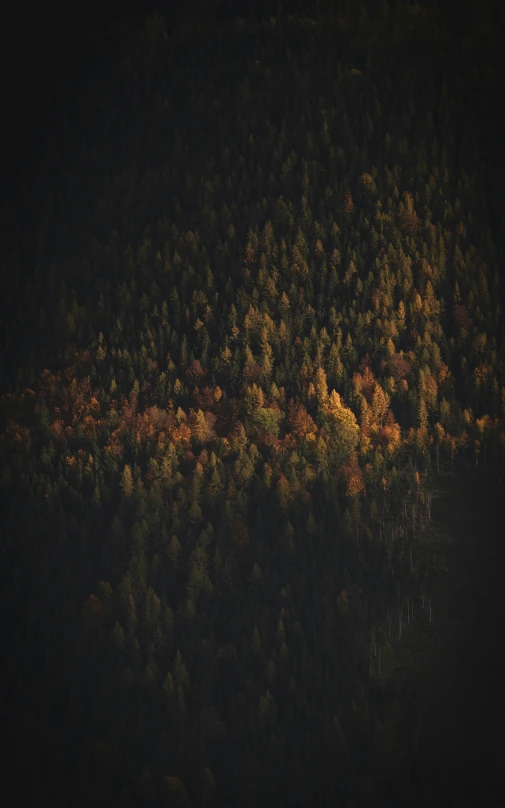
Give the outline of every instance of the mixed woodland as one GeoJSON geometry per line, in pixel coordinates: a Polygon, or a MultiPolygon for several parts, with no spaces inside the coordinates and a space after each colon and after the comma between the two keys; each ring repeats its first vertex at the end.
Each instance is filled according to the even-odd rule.
{"type": "Polygon", "coordinates": [[[499,81],[491,65],[471,59],[472,41],[445,39],[429,6],[366,8],[357,2],[349,12],[290,13],[279,4],[267,15],[182,20],[176,27],[157,13],[116,44],[112,58],[62,105],[16,190],[13,224],[1,259],[8,282],[3,293],[0,422],[1,575],[6,716],[18,787],[35,795],[33,804],[151,806],[391,806],[402,785],[408,787],[420,718],[414,695],[394,678],[403,638],[420,612],[431,619],[433,567],[419,551],[418,538],[429,523],[439,475],[466,465],[489,470],[503,462],[505,434],[504,230],[492,136],[475,111],[499,81]]]}

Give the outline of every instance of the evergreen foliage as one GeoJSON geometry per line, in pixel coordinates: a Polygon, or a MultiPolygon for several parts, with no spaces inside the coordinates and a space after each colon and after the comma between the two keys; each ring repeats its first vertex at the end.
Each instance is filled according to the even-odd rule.
{"type": "Polygon", "coordinates": [[[415,4],[407,14],[385,3],[377,15],[355,3],[345,15],[330,6],[314,20],[293,8],[240,19],[227,12],[172,28],[160,15],[150,16],[106,79],[74,103],[48,138],[36,188],[19,191],[20,216],[31,193],[38,202],[37,224],[5,259],[13,279],[4,303],[12,308],[3,359],[0,437],[3,593],[9,681],[16,682],[15,703],[24,705],[22,743],[44,736],[45,751],[29,750],[33,791],[40,795],[63,794],[65,804],[106,803],[144,806],[361,805],[379,799],[385,784],[407,778],[417,725],[405,720],[394,683],[395,656],[411,599],[430,590],[429,572],[417,567],[417,535],[430,518],[434,471],[451,471],[461,459],[484,466],[502,461],[505,444],[505,336],[503,321],[502,247],[489,225],[493,200],[473,127],[466,125],[463,85],[485,79],[446,70],[433,11],[415,4]],[[408,54],[422,40],[428,45],[416,62],[408,54]]]}

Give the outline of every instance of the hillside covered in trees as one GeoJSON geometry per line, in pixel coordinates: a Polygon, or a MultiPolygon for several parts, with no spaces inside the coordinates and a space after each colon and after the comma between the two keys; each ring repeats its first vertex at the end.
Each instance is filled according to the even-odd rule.
{"type": "Polygon", "coordinates": [[[432,619],[435,568],[420,546],[441,476],[469,465],[494,474],[505,451],[504,209],[491,128],[471,112],[498,91],[500,80],[492,62],[473,57],[474,41],[449,37],[426,5],[373,8],[356,3],[352,12],[293,13],[276,4],[269,14],[182,19],[175,27],[157,13],[119,40],[106,65],[63,104],[18,186],[2,261],[9,279],[1,303],[4,326],[0,374],[0,499],[6,717],[19,793],[31,792],[35,804],[149,806],[393,806],[419,779],[420,708],[413,689],[395,675],[403,640],[420,613],[432,619]]]}

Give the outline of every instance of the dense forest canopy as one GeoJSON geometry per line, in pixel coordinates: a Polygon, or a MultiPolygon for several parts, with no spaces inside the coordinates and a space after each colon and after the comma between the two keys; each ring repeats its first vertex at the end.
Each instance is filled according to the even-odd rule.
{"type": "MultiPolygon", "coordinates": [[[[23,752],[27,789],[58,804],[185,805],[369,805],[392,799],[409,782],[419,723],[415,699],[395,683],[396,657],[418,607],[431,616],[432,569],[418,550],[418,537],[429,522],[437,475],[466,463],[487,468],[501,464],[505,447],[505,387],[502,169],[490,124],[471,114],[501,83],[493,61],[466,58],[474,51],[471,37],[455,40],[431,4],[317,4],[311,16],[295,4],[265,4],[266,12],[236,16],[225,2],[216,10],[200,2],[197,13],[174,20],[157,13],[124,30],[108,60],[50,114],[32,167],[24,171],[8,215],[3,260],[8,281],[2,301],[4,349],[1,356],[0,451],[2,606],[6,629],[6,680],[13,706],[7,718],[17,757],[23,752]]],[[[493,44],[490,20],[481,11],[471,19],[493,44]]]]}

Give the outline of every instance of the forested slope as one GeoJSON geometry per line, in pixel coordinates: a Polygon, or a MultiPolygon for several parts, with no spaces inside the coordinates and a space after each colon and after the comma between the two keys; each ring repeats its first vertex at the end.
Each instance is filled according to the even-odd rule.
{"type": "Polygon", "coordinates": [[[480,72],[449,70],[426,13],[352,26],[347,19],[252,19],[181,26],[169,34],[161,17],[151,17],[100,80],[92,80],[51,128],[36,175],[19,190],[15,246],[3,257],[11,279],[2,303],[8,320],[2,363],[1,437],[2,583],[9,727],[22,780],[36,795],[62,804],[181,805],[376,805],[408,784],[418,737],[415,703],[390,679],[396,663],[392,646],[414,621],[413,609],[429,608],[433,572],[419,556],[416,536],[431,518],[434,470],[452,471],[461,460],[490,468],[501,461],[505,440],[505,376],[501,253],[491,223],[500,221],[479,129],[468,123],[465,88],[487,81],[480,72]]]}

